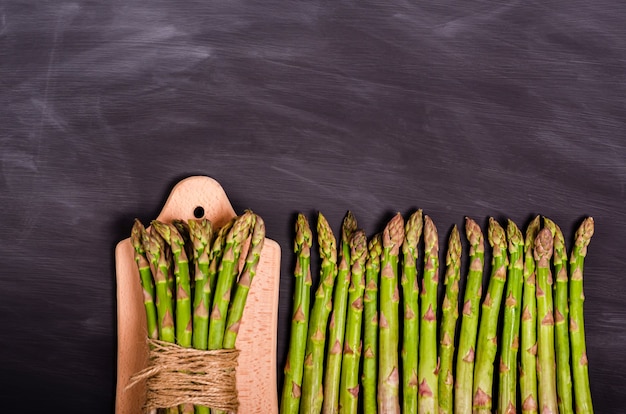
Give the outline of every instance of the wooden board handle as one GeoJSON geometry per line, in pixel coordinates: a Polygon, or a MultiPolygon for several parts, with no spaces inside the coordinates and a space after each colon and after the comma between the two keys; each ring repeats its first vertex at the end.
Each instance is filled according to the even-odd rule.
{"type": "MultiPolygon", "coordinates": [[[[240,404],[239,413],[278,414],[278,404],[276,380],[276,345],[280,267],[280,247],[274,240],[266,239],[263,248],[256,275],[249,293],[237,341],[237,348],[241,350],[237,372],[237,386],[240,404]]],[[[146,319],[139,276],[129,238],[118,243],[115,252],[116,262],[118,343],[116,406],[116,414],[140,414],[145,400],[145,384],[139,384],[129,390],[125,390],[131,376],[148,365],[148,356],[146,319]]],[[[164,222],[170,222],[174,219],[188,220],[195,217],[194,213],[203,210],[204,216],[212,222],[214,226],[220,227],[236,215],[223,189],[218,182],[208,177],[194,176],[179,182],[173,189],[157,219],[164,222]]]]}

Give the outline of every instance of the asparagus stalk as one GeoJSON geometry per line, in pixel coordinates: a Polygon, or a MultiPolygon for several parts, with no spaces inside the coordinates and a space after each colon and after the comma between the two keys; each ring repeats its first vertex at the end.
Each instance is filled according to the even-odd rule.
{"type": "Polygon", "coordinates": [[[240,325],[251,284],[256,274],[257,267],[259,262],[265,239],[265,225],[263,219],[254,213],[254,225],[251,234],[250,244],[242,271],[237,281],[236,289],[228,311],[227,323],[223,341],[223,348],[228,349],[234,349],[240,325]]]}
{"type": "Polygon", "coordinates": [[[168,281],[169,267],[163,248],[156,236],[156,232],[146,233],[143,242],[147,257],[154,269],[153,273],[155,285],[157,314],[159,333],[159,339],[168,342],[175,343],[175,336],[172,294],[168,281]]]}
{"type": "Polygon", "coordinates": [[[587,248],[594,231],[594,218],[588,217],[583,222],[576,232],[575,241],[570,258],[570,284],[569,288],[570,304],[570,335],[572,359],[572,366],[576,413],[593,413],[593,408],[589,383],[584,323],[584,303],[583,280],[584,261],[587,253],[587,248]]]}
{"type": "Polygon", "coordinates": [[[358,230],[353,235],[350,241],[351,253],[351,284],[349,288],[349,306],[347,312],[347,316],[340,384],[340,401],[339,412],[347,414],[356,414],[358,406],[359,386],[359,368],[361,356],[361,339],[363,304],[363,298],[365,286],[364,270],[367,253],[367,240],[365,234],[362,230],[358,230]]]}
{"type": "Polygon", "coordinates": [[[380,268],[380,257],[382,253],[382,244],[381,235],[377,234],[370,241],[368,245],[368,258],[366,264],[366,286],[364,296],[364,312],[363,363],[362,383],[363,387],[363,408],[364,414],[376,414],[377,410],[377,373],[378,351],[378,288],[380,268]]]}
{"type": "Polygon", "coordinates": [[[222,349],[228,308],[231,298],[231,290],[235,281],[238,271],[239,256],[241,252],[242,244],[248,236],[250,228],[253,224],[254,216],[250,211],[246,211],[234,223],[226,238],[226,243],[222,259],[219,268],[213,302],[209,325],[208,349],[222,349]]]}
{"type": "Polygon", "coordinates": [[[336,414],[338,409],[340,390],[340,379],[342,360],[342,351],[344,340],[348,302],[348,291],[350,283],[350,240],[357,228],[357,223],[352,213],[349,210],[342,224],[341,242],[338,271],[335,284],[332,311],[330,316],[328,346],[324,376],[324,387],[323,414],[336,414]]]}
{"type": "Polygon", "coordinates": [[[294,272],[295,282],[295,288],[293,298],[293,308],[289,349],[286,364],[284,370],[284,382],[280,410],[281,414],[297,414],[299,410],[302,386],[303,366],[306,347],[307,332],[309,322],[310,290],[312,282],[310,260],[310,253],[312,242],[312,235],[308,221],[302,213],[297,216],[294,249],[296,256],[296,264],[294,272]]]}
{"type": "Polygon", "coordinates": [[[540,219],[538,215],[531,221],[526,230],[524,250],[523,288],[522,301],[521,331],[520,374],[519,378],[522,409],[522,414],[532,414],[537,413],[537,366],[536,362],[537,348],[537,312],[536,289],[536,280],[534,254],[535,239],[540,228],[540,219]]]}
{"type": "Polygon", "coordinates": [[[189,274],[189,264],[185,249],[185,244],[184,240],[173,225],[160,222],[155,220],[152,225],[170,247],[173,255],[174,267],[174,272],[176,287],[176,320],[175,324],[176,328],[176,340],[179,345],[183,347],[191,347],[192,343],[191,293],[191,288],[189,274]]]}
{"type": "Polygon", "coordinates": [[[418,379],[419,383],[418,404],[418,410],[420,414],[430,413],[435,414],[438,410],[438,368],[437,345],[437,313],[438,269],[439,265],[438,254],[438,236],[436,227],[429,216],[424,216],[424,266],[420,308],[421,328],[419,340],[419,356],[418,379]]]}
{"type": "Polygon", "coordinates": [[[332,295],[337,273],[337,254],[335,237],[325,217],[319,212],[317,227],[319,250],[319,255],[321,260],[320,283],[317,289],[309,323],[309,329],[307,335],[307,343],[304,364],[303,380],[300,412],[304,414],[321,412],[324,395],[322,382],[324,362],[324,349],[326,341],[326,329],[332,306],[332,295]]]}
{"type": "MultiPolygon", "coordinates": [[[[155,284],[157,315],[159,331],[159,339],[166,342],[175,343],[176,339],[174,319],[174,305],[173,292],[174,280],[171,274],[170,269],[171,249],[168,249],[164,240],[156,230],[152,229],[151,233],[146,233],[146,238],[142,240],[147,256],[152,268],[155,284]]],[[[165,414],[179,414],[179,407],[169,407],[165,409],[165,414]]]]}
{"type": "Polygon", "coordinates": [[[404,220],[398,212],[389,222],[383,231],[382,240],[383,249],[381,260],[380,303],[379,328],[379,359],[378,400],[379,412],[391,414],[400,412],[399,395],[398,337],[399,333],[398,307],[399,303],[398,280],[398,256],[404,237],[404,220]]]}
{"type": "Polygon", "coordinates": [[[554,250],[553,259],[555,282],[553,286],[555,343],[557,386],[557,397],[559,413],[564,414],[573,414],[572,383],[570,361],[569,333],[567,321],[569,316],[568,291],[567,257],[564,238],[561,230],[558,225],[548,218],[544,217],[545,227],[549,229],[554,239],[554,250]]]}
{"type": "Polygon", "coordinates": [[[474,369],[476,339],[478,326],[480,308],[479,307],[482,291],[482,281],[484,265],[484,238],[479,225],[473,220],[466,216],[465,231],[470,246],[469,255],[470,267],[468,273],[465,289],[462,316],[456,371],[455,394],[455,401],[454,406],[455,414],[465,414],[471,412],[472,406],[473,373],[474,369]]]}
{"type": "MultiPolygon", "coordinates": [[[[208,276],[210,260],[209,255],[210,245],[213,233],[211,221],[205,219],[191,219],[188,223],[178,220],[172,222],[179,232],[187,230],[190,242],[193,248],[195,284],[193,306],[193,330],[192,343],[193,347],[197,349],[206,350],[208,345],[208,325],[209,317],[208,310],[210,307],[210,285],[208,281],[208,276]]],[[[210,409],[204,406],[195,406],[195,414],[208,414],[210,409]]]]}
{"type": "Polygon", "coordinates": [[[549,229],[545,228],[539,232],[535,241],[534,255],[536,263],[536,278],[537,286],[536,290],[537,304],[538,335],[537,342],[538,346],[537,365],[539,406],[541,413],[558,413],[556,386],[554,335],[554,324],[552,290],[553,282],[549,263],[553,253],[553,238],[549,229]]]}
{"type": "Polygon", "coordinates": [[[192,243],[194,249],[193,253],[195,266],[195,284],[193,306],[193,347],[197,349],[206,350],[208,343],[208,326],[209,316],[208,311],[210,307],[210,284],[208,283],[209,261],[209,252],[212,235],[212,226],[210,221],[205,219],[199,220],[189,220],[188,224],[192,243]]]}
{"type": "Polygon", "coordinates": [[[460,236],[456,224],[452,230],[448,244],[448,249],[446,258],[445,293],[442,308],[442,317],[439,350],[440,363],[438,375],[439,409],[439,414],[451,414],[453,411],[453,365],[455,337],[457,320],[459,315],[458,306],[459,281],[460,277],[460,261],[462,249],[460,240],[460,236]]]}
{"type": "Polygon", "coordinates": [[[492,268],[487,293],[482,303],[482,317],[480,322],[476,354],[476,362],[473,388],[474,392],[473,407],[473,413],[492,413],[492,405],[494,365],[497,349],[497,330],[500,307],[507,274],[507,267],[508,261],[506,235],[504,229],[491,217],[489,221],[488,239],[492,249],[492,268]]]}
{"type": "Polygon", "coordinates": [[[154,339],[158,339],[157,314],[156,307],[154,302],[155,298],[154,285],[152,273],[142,241],[146,236],[146,230],[142,223],[136,218],[131,233],[131,243],[135,251],[134,256],[139,272],[141,285],[143,290],[144,304],[147,322],[147,329],[148,337],[154,339]]]}
{"type": "Polygon", "coordinates": [[[498,412],[502,414],[515,414],[517,410],[517,357],[519,346],[520,316],[523,282],[523,259],[524,241],[522,233],[513,221],[508,220],[507,233],[509,254],[508,281],[506,287],[502,335],[499,377],[499,389],[498,412]]]}
{"type": "MultiPolygon", "coordinates": [[[[185,241],[173,224],[166,224],[156,220],[151,223],[154,229],[170,247],[170,251],[173,257],[173,271],[176,293],[175,321],[176,333],[176,342],[183,347],[192,347],[192,341],[191,294],[191,288],[189,270],[189,263],[185,248],[185,241]]],[[[192,404],[183,404],[178,407],[181,414],[194,414],[194,408],[192,404]]],[[[176,412],[176,408],[172,408],[172,411],[176,412]]]]}
{"type": "Polygon", "coordinates": [[[419,287],[417,277],[418,244],[421,237],[423,226],[422,210],[418,210],[409,217],[405,226],[405,238],[402,246],[403,256],[401,284],[403,297],[404,309],[402,352],[403,407],[401,412],[408,414],[417,412],[418,376],[418,352],[417,348],[419,331],[419,321],[418,317],[419,311],[419,287]]]}

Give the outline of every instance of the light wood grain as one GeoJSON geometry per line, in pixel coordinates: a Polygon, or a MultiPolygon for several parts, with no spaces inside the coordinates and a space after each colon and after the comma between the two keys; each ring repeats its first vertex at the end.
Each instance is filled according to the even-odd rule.
{"type": "MultiPolygon", "coordinates": [[[[237,341],[237,348],[241,350],[237,372],[237,385],[240,403],[239,413],[278,413],[276,381],[276,341],[279,279],[280,275],[280,246],[272,240],[266,238],[255,278],[249,294],[237,341]]],[[[139,276],[133,257],[133,250],[128,238],[117,244],[116,251],[118,358],[116,405],[116,414],[137,414],[141,412],[145,397],[145,384],[140,384],[129,390],[125,390],[131,376],[146,366],[148,362],[148,349],[146,343],[146,322],[139,276]]],[[[194,217],[194,209],[199,206],[204,208],[205,216],[217,226],[221,226],[236,215],[222,187],[214,179],[198,176],[185,179],[175,186],[157,219],[168,223],[177,218],[189,219],[194,217]]]]}

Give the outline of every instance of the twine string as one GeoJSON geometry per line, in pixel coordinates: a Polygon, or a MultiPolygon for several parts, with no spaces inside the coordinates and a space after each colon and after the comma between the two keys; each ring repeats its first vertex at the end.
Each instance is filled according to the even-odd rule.
{"type": "Polygon", "coordinates": [[[148,367],[135,374],[131,378],[126,390],[130,389],[142,381],[146,381],[146,409],[174,407],[183,404],[191,404],[204,406],[228,412],[236,412],[239,405],[236,384],[236,371],[239,349],[201,350],[181,347],[175,344],[153,339],[148,339],[150,350],[148,367]]]}

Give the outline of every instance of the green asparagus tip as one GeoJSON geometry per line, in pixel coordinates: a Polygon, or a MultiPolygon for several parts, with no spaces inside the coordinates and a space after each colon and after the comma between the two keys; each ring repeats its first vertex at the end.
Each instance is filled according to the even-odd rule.
{"type": "Polygon", "coordinates": [[[388,223],[383,232],[382,239],[382,243],[384,248],[391,248],[391,255],[398,255],[400,247],[403,242],[404,238],[404,221],[400,213],[397,213],[388,223]]]}
{"type": "Polygon", "coordinates": [[[585,257],[586,255],[586,248],[590,242],[590,240],[594,233],[594,219],[591,217],[587,217],[583,222],[576,232],[576,236],[575,243],[577,247],[582,249],[582,256],[585,257]]]}
{"type": "Polygon", "coordinates": [[[145,237],[144,235],[146,232],[144,225],[138,220],[140,219],[135,219],[134,224],[131,231],[131,242],[137,254],[144,254],[145,252],[142,242],[145,237]]]}
{"type": "Polygon", "coordinates": [[[351,264],[364,261],[365,257],[368,252],[368,248],[367,239],[364,230],[358,230],[354,232],[354,233],[350,241],[351,250],[351,254],[350,256],[351,260],[351,264]]]}
{"type": "Polygon", "coordinates": [[[478,253],[484,253],[484,237],[480,226],[472,219],[466,216],[465,221],[465,226],[466,236],[469,242],[470,246],[472,250],[470,254],[474,251],[478,253]]]}
{"type": "Polygon", "coordinates": [[[543,259],[548,260],[551,258],[553,251],[553,238],[549,228],[545,228],[540,230],[535,240],[534,253],[535,260],[541,260],[543,259]]]}
{"type": "Polygon", "coordinates": [[[509,245],[509,250],[512,251],[516,250],[524,244],[524,239],[522,234],[520,230],[516,224],[510,219],[508,219],[507,228],[507,237],[509,245]]]}
{"type": "Polygon", "coordinates": [[[501,226],[492,216],[489,220],[488,235],[488,239],[490,244],[494,249],[501,248],[505,245],[506,241],[506,237],[504,229],[501,226]]]}
{"type": "Polygon", "coordinates": [[[405,228],[405,239],[403,245],[403,254],[410,254],[411,250],[415,249],[418,243],[422,233],[423,229],[423,214],[421,209],[419,209],[410,216],[406,223],[405,228]]]}
{"type": "Polygon", "coordinates": [[[213,231],[212,227],[212,223],[206,218],[200,219],[193,219],[188,221],[189,233],[191,237],[194,248],[197,251],[203,251],[210,244],[212,236],[213,231]]]}
{"type": "Polygon", "coordinates": [[[424,240],[425,252],[429,252],[434,257],[436,257],[438,253],[438,235],[436,227],[434,223],[430,217],[427,214],[424,218],[424,240]]]}
{"type": "Polygon", "coordinates": [[[454,225],[449,238],[449,246],[446,258],[446,263],[448,267],[455,263],[459,262],[462,251],[462,248],[460,239],[460,235],[458,229],[456,225],[454,225]]]}
{"type": "Polygon", "coordinates": [[[382,253],[382,245],[381,234],[379,233],[372,237],[368,245],[368,253],[367,266],[371,268],[371,267],[378,266],[380,262],[380,256],[382,253]]]}
{"type": "Polygon", "coordinates": [[[331,262],[336,264],[337,258],[336,239],[328,222],[321,212],[318,215],[317,229],[319,244],[319,253],[322,260],[331,262]]]}
{"type": "Polygon", "coordinates": [[[167,244],[171,244],[171,240],[170,235],[171,237],[171,231],[170,227],[166,224],[157,220],[153,220],[151,223],[152,228],[156,231],[167,244]]]}
{"type": "Polygon", "coordinates": [[[294,243],[294,251],[297,252],[303,250],[304,245],[310,249],[312,242],[312,234],[309,223],[305,216],[300,212],[297,217],[296,224],[296,231],[294,243]]]}
{"type": "Polygon", "coordinates": [[[357,229],[357,222],[355,217],[351,211],[348,211],[343,221],[342,226],[342,243],[349,244],[352,237],[354,233],[357,229]]]}
{"type": "Polygon", "coordinates": [[[234,223],[226,238],[226,242],[229,243],[241,244],[248,236],[249,232],[251,228],[254,223],[254,214],[246,210],[234,223]]]}
{"type": "Polygon", "coordinates": [[[260,252],[263,246],[262,242],[265,237],[266,231],[264,221],[260,216],[255,214],[254,217],[254,226],[252,231],[251,240],[251,245],[254,253],[260,254],[260,252]]]}

